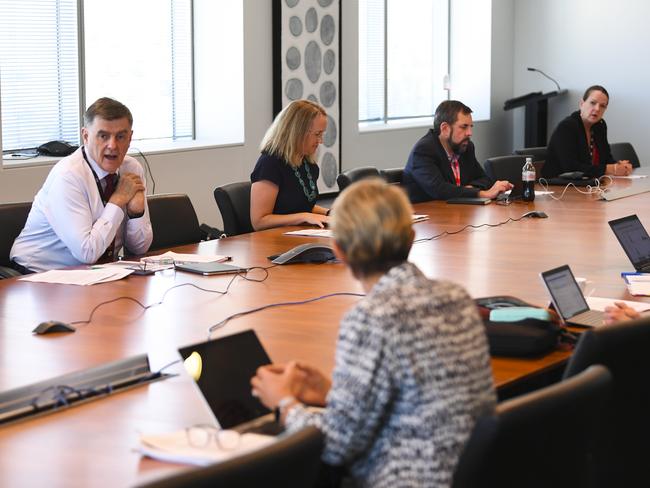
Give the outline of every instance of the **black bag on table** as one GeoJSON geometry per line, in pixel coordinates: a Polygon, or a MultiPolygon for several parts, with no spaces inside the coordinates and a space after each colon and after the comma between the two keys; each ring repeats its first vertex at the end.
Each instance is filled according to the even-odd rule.
{"type": "Polygon", "coordinates": [[[533,306],[513,297],[488,297],[475,300],[483,319],[489,344],[490,354],[496,356],[525,357],[539,356],[549,352],[557,346],[563,330],[559,324],[549,321],[531,318],[513,322],[498,322],[489,320],[489,314],[492,309],[510,306],[533,306]]]}

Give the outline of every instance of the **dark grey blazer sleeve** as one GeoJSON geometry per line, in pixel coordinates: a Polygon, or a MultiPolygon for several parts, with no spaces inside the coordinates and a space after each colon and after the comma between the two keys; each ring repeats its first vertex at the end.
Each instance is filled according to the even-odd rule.
{"type": "Polygon", "coordinates": [[[414,152],[412,155],[412,174],[413,178],[420,188],[433,200],[447,200],[451,198],[462,197],[476,197],[480,189],[474,188],[458,187],[453,183],[449,182],[431,155],[414,152]]]}

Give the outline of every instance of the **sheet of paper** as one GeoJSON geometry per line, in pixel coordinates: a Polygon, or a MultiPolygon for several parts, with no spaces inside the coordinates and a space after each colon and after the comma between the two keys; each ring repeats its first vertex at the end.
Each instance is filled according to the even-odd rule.
{"type": "Polygon", "coordinates": [[[650,296],[650,283],[644,282],[628,283],[627,288],[629,293],[634,296],[650,296]]]}
{"type": "Polygon", "coordinates": [[[317,228],[319,229],[302,229],[294,231],[290,231],[283,234],[288,235],[301,236],[314,237],[324,237],[329,238],[333,237],[332,229],[323,229],[317,228]]]}
{"type": "Polygon", "coordinates": [[[648,175],[636,174],[632,174],[634,175],[622,176],[618,176],[608,175],[611,176],[612,178],[625,179],[640,179],[648,177],[648,175]]]}
{"type": "Polygon", "coordinates": [[[586,300],[590,308],[594,310],[604,311],[605,307],[612,305],[616,302],[622,302],[639,312],[650,310],[650,304],[648,303],[625,300],[614,299],[610,298],[592,297],[586,297],[586,300]]]}
{"type": "Polygon", "coordinates": [[[120,280],[132,273],[132,270],[114,267],[108,268],[104,267],[81,270],[51,270],[46,272],[33,274],[25,276],[18,280],[22,281],[79,285],[84,286],[120,280]]]}
{"type": "Polygon", "coordinates": [[[241,435],[239,447],[231,450],[222,450],[214,441],[205,447],[194,447],[189,444],[185,430],[170,433],[140,436],[140,445],[136,450],[146,456],[163,461],[203,466],[216,462],[220,462],[264,447],[275,441],[274,437],[251,433],[246,433],[241,435]]]}
{"type": "Polygon", "coordinates": [[[172,251],[168,251],[162,254],[154,256],[150,256],[142,259],[142,261],[153,262],[157,262],[171,260],[176,263],[187,262],[201,263],[220,262],[228,261],[230,258],[229,256],[210,254],[189,254],[177,253],[172,251]]]}

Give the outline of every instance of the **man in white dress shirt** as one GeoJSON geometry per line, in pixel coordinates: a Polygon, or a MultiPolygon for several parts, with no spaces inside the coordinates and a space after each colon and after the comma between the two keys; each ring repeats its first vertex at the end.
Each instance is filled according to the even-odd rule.
{"type": "Polygon", "coordinates": [[[119,102],[109,98],[100,98],[89,107],[84,115],[84,126],[81,131],[83,144],[77,151],[59,161],[51,170],[43,186],[36,195],[24,229],[14,242],[10,255],[14,267],[22,272],[38,272],[83,264],[93,264],[100,260],[113,260],[123,245],[130,253],[141,254],[147,251],[152,241],[153,235],[145,195],[145,177],[143,169],[137,160],[126,155],[131,141],[133,120],[130,110],[119,102]]]}

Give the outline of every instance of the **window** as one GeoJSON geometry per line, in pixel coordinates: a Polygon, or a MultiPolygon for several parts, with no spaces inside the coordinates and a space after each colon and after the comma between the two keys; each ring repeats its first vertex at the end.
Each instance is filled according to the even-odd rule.
{"type": "Polygon", "coordinates": [[[398,0],[359,0],[359,121],[362,126],[399,120],[431,118],[440,101],[457,98],[473,108],[475,120],[490,119],[491,0],[410,0],[406,2],[398,0]]]}
{"type": "Polygon", "coordinates": [[[18,2],[0,2],[0,102],[3,150],[14,150],[32,148],[50,140],[77,141],[79,136],[79,93],[78,88],[77,9],[75,0],[23,0],[18,2]]]}
{"type": "Polygon", "coordinates": [[[243,143],[243,1],[215,2],[208,0],[110,0],[22,0],[0,3],[0,116],[2,123],[2,147],[4,152],[32,148],[50,140],[64,140],[79,144],[81,116],[86,107],[99,97],[108,96],[119,100],[129,107],[134,117],[134,141],[180,140],[192,141],[200,138],[206,144],[243,143]],[[220,64],[220,77],[213,74],[215,64],[220,64]],[[197,84],[194,73],[200,73],[204,79],[197,84]],[[219,53],[215,46],[224,46],[225,56],[219,53]],[[203,107],[198,115],[195,107],[200,103],[203,107]],[[230,75],[222,76],[225,69],[230,75]]]}

